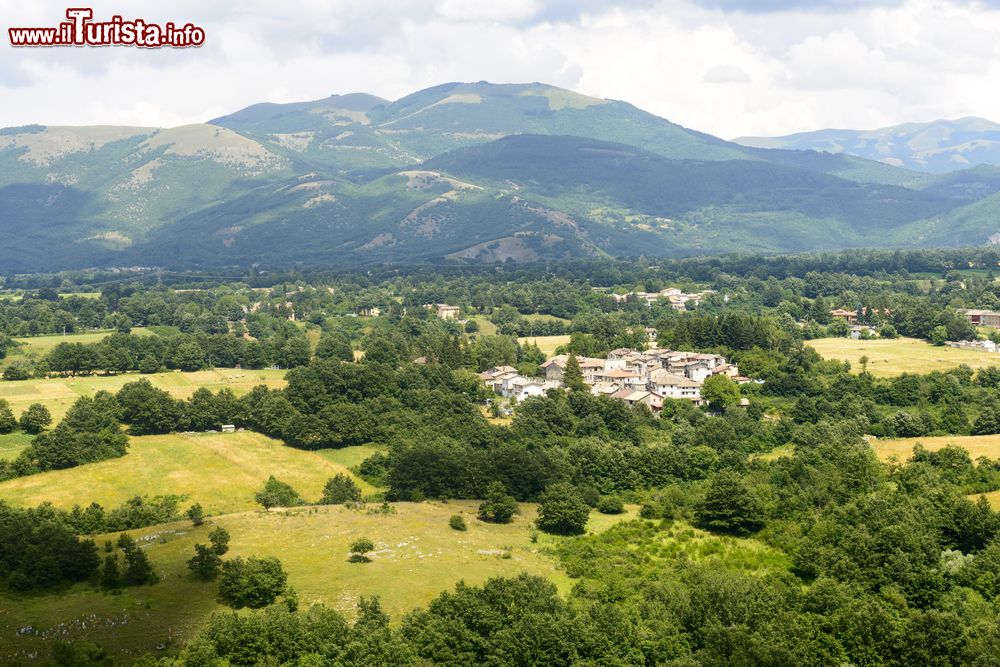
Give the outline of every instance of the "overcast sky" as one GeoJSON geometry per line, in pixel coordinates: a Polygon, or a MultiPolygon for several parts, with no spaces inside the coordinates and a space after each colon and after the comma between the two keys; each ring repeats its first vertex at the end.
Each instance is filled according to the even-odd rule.
{"type": "Polygon", "coordinates": [[[99,48],[12,49],[6,36],[7,27],[56,25],[68,6],[44,0],[0,0],[3,34],[0,43],[0,126],[28,124],[120,124],[169,126],[203,121],[260,101],[289,102],[362,91],[393,99],[421,88],[448,81],[547,82],[596,96],[625,100],[678,123],[727,138],[748,134],[772,135],[829,127],[873,128],[905,122],[976,115],[1000,120],[1000,0],[976,2],[961,0],[819,0],[799,2],[772,0],[629,0],[619,3],[590,0],[243,0],[237,2],[122,0],[93,3],[96,18],[105,19],[116,13],[157,22],[196,23],[207,30],[207,44],[200,49],[151,51],[125,47],[99,48]]]}

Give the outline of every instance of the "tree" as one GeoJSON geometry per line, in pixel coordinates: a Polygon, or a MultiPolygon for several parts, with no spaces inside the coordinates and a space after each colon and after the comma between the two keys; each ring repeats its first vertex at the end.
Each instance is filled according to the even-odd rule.
{"type": "Polygon", "coordinates": [[[355,540],[350,546],[350,550],[351,554],[349,558],[349,562],[370,562],[371,560],[367,554],[374,550],[375,546],[374,542],[370,539],[366,537],[362,537],[355,540]]]}
{"type": "Polygon", "coordinates": [[[200,544],[195,544],[195,555],[186,563],[196,578],[205,581],[209,581],[215,579],[218,575],[222,564],[222,560],[214,548],[208,545],[200,544]]]}
{"type": "Polygon", "coordinates": [[[117,555],[110,554],[105,557],[101,573],[101,586],[106,589],[111,589],[118,588],[120,584],[121,574],[117,555]]]}
{"type": "Polygon", "coordinates": [[[711,408],[717,411],[723,411],[729,407],[739,403],[740,393],[739,386],[728,376],[721,374],[709,376],[704,382],[701,389],[701,397],[708,402],[711,408]]]}
{"type": "Polygon", "coordinates": [[[0,399],[0,434],[7,434],[12,432],[17,428],[18,423],[8,402],[4,399],[0,399]]]}
{"type": "Polygon", "coordinates": [[[212,530],[208,535],[213,550],[220,556],[224,555],[229,550],[230,534],[225,528],[220,526],[212,530]]]}
{"type": "Polygon", "coordinates": [[[324,487],[323,496],[321,500],[321,504],[341,504],[354,501],[359,501],[361,498],[361,491],[357,484],[347,475],[343,473],[337,473],[335,476],[327,481],[324,487]]]}
{"type": "Polygon", "coordinates": [[[257,609],[270,605],[285,592],[287,585],[287,576],[279,560],[273,557],[252,557],[246,558],[239,557],[222,563],[219,594],[232,609],[252,608],[257,609]]]}
{"type": "Polygon", "coordinates": [[[569,390],[584,392],[588,390],[584,380],[581,368],[575,354],[571,353],[568,358],[566,364],[562,377],[563,382],[569,390]]]}
{"type": "Polygon", "coordinates": [[[568,535],[583,534],[589,517],[590,508],[583,500],[573,486],[563,482],[550,485],[541,496],[536,523],[539,529],[553,534],[568,535]]]}
{"type": "Polygon", "coordinates": [[[145,552],[141,549],[133,538],[126,533],[122,533],[118,541],[118,546],[122,550],[124,558],[124,570],[122,574],[122,583],[126,585],[145,585],[155,583],[158,578],[145,552]]]}
{"type": "Polygon", "coordinates": [[[517,500],[507,493],[505,486],[500,481],[494,481],[487,486],[486,499],[479,505],[478,518],[483,521],[502,524],[509,523],[514,515],[518,510],[517,500]]]}
{"type": "Polygon", "coordinates": [[[748,490],[739,476],[732,471],[724,470],[714,477],[703,500],[695,508],[696,519],[699,526],[711,531],[739,535],[746,535],[760,530],[764,525],[764,513],[761,504],[748,490]]]}
{"type": "Polygon", "coordinates": [[[204,522],[204,512],[202,506],[197,503],[189,507],[186,514],[187,516],[192,522],[194,526],[201,526],[204,522]]]}
{"type": "Polygon", "coordinates": [[[350,342],[344,334],[334,333],[324,333],[320,339],[315,352],[315,356],[320,359],[337,359],[350,362],[354,360],[352,347],[350,342]]]}
{"type": "Polygon", "coordinates": [[[137,381],[125,384],[118,392],[116,397],[121,408],[122,419],[129,424],[130,432],[139,435],[164,434],[174,431],[181,419],[182,411],[179,403],[165,391],[152,386],[148,379],[143,378],[137,381]]]}
{"type": "Polygon", "coordinates": [[[942,346],[948,341],[948,329],[944,326],[935,326],[930,332],[928,338],[933,345],[942,346]]]}
{"type": "Polygon", "coordinates": [[[267,510],[273,507],[292,507],[304,504],[302,499],[299,495],[289,484],[282,482],[271,475],[266,482],[263,488],[255,494],[255,500],[267,510]]]}
{"type": "Polygon", "coordinates": [[[50,411],[43,404],[35,403],[29,406],[22,414],[19,421],[21,429],[30,434],[36,435],[52,423],[52,417],[50,411]]]}
{"type": "Polygon", "coordinates": [[[4,369],[2,376],[5,381],[19,381],[28,380],[31,376],[32,371],[30,366],[27,364],[19,362],[15,362],[4,369]]]}
{"type": "Polygon", "coordinates": [[[205,365],[205,354],[203,349],[193,340],[186,340],[177,347],[172,356],[173,365],[183,371],[189,372],[201,370],[205,365]]]}

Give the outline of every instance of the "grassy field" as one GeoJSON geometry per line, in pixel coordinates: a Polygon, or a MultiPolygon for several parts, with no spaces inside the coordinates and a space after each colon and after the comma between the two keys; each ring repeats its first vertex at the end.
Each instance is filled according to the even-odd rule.
{"type": "MultiPolygon", "coordinates": [[[[19,599],[0,595],[0,657],[21,661],[33,654],[47,658],[53,639],[90,639],[104,645],[118,662],[128,662],[145,653],[169,651],[191,636],[211,612],[224,609],[216,601],[217,584],[192,581],[185,565],[196,542],[207,543],[207,533],[218,524],[232,533],[231,551],[225,557],[260,555],[280,558],[304,608],[319,602],[353,615],[359,595],[379,595],[385,609],[397,623],[405,612],[423,605],[460,580],[477,585],[489,578],[527,572],[551,578],[565,594],[571,581],[557,569],[555,560],[545,552],[560,539],[543,535],[534,543],[531,539],[535,507],[526,505],[510,525],[483,524],[475,519],[476,501],[454,501],[447,503],[394,504],[395,514],[381,515],[336,506],[285,512],[251,512],[218,517],[195,529],[185,521],[134,532],[135,537],[152,536],[145,548],[162,581],[154,586],[126,589],[119,595],[102,593],[82,584],[65,593],[19,599]],[[377,544],[370,564],[348,563],[349,543],[365,535],[377,544]],[[448,516],[458,513],[465,515],[469,530],[460,533],[447,527],[448,516]],[[38,633],[20,637],[17,629],[31,625],[38,633]]],[[[628,514],[612,517],[594,514],[591,530],[596,532],[636,515],[634,506],[628,514]]]]}
{"type": "Polygon", "coordinates": [[[127,383],[146,378],[155,386],[169,392],[177,398],[188,398],[198,387],[206,387],[215,391],[227,386],[237,394],[246,393],[256,385],[263,384],[276,389],[284,386],[284,371],[258,370],[216,369],[189,373],[171,372],[146,375],[131,373],[111,376],[97,375],[66,378],[35,379],[15,382],[0,382],[0,397],[8,401],[17,415],[31,404],[37,402],[45,404],[52,413],[55,421],[59,420],[78,396],[91,395],[102,389],[115,392],[127,383]]]}
{"type": "Polygon", "coordinates": [[[827,338],[808,341],[808,345],[814,348],[823,358],[850,361],[853,372],[861,372],[860,357],[865,356],[869,358],[868,369],[874,376],[885,377],[897,376],[903,373],[926,373],[936,370],[944,371],[965,363],[974,369],[985,366],[995,365],[1000,366],[1000,354],[945,347],[934,346],[924,341],[910,338],[902,338],[891,340],[855,340],[844,338],[827,338]]]}
{"type": "MultiPolygon", "coordinates": [[[[347,472],[348,466],[322,454],[295,449],[256,433],[243,431],[231,434],[207,433],[132,437],[128,455],[124,457],[65,470],[52,471],[15,479],[0,483],[0,499],[21,506],[35,506],[47,500],[60,508],[69,508],[76,504],[83,506],[95,501],[106,507],[113,507],[136,495],[151,496],[173,494],[186,496],[183,507],[198,502],[211,514],[232,513],[256,508],[253,496],[271,473],[290,484],[308,501],[315,502],[321,497],[325,481],[339,472],[347,472]]],[[[363,451],[340,453],[343,460],[360,462],[367,454],[363,451]]],[[[356,479],[364,494],[373,493],[376,489],[362,480],[356,479]]]]}
{"type": "Polygon", "coordinates": [[[486,336],[487,335],[496,335],[497,331],[496,325],[486,316],[481,315],[470,318],[476,322],[479,326],[479,334],[486,336]]]}
{"type": "Polygon", "coordinates": [[[894,455],[902,462],[910,458],[915,444],[920,443],[928,450],[936,450],[949,445],[953,445],[966,449],[974,461],[977,457],[985,456],[992,459],[1000,458],[1000,435],[985,435],[981,436],[956,436],[922,437],[877,440],[872,438],[871,444],[881,460],[887,460],[894,455]]]}
{"type": "Polygon", "coordinates": [[[570,335],[557,335],[555,336],[543,336],[519,338],[518,342],[523,345],[526,342],[533,343],[538,346],[541,351],[548,357],[553,356],[557,347],[570,343],[570,335]]]}
{"type": "Polygon", "coordinates": [[[22,432],[16,432],[10,434],[0,435],[0,460],[12,460],[16,458],[24,448],[28,446],[34,437],[22,432]]]}

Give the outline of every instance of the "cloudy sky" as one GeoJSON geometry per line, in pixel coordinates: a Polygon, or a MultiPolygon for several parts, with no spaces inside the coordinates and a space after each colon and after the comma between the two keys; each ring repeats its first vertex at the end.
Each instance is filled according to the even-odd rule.
{"type": "Polygon", "coordinates": [[[904,122],[977,115],[1000,121],[1000,0],[974,2],[965,0],[624,0],[620,3],[583,0],[245,0],[238,2],[122,0],[93,2],[96,19],[116,14],[158,22],[195,23],[205,28],[208,42],[201,49],[151,51],[125,47],[95,48],[12,49],[6,37],[6,27],[56,25],[68,6],[44,0],[0,0],[3,34],[0,44],[0,126],[28,124],[120,124],[170,126],[203,121],[259,101],[288,102],[362,90],[391,99],[446,81],[547,82],[596,96],[625,100],[678,123],[728,138],[746,134],[772,135],[828,127],[874,128],[904,122]]]}

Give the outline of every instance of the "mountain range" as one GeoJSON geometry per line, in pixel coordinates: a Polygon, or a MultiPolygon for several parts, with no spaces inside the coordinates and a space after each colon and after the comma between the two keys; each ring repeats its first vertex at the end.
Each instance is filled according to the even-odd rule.
{"type": "Polygon", "coordinates": [[[980,245],[1000,239],[1000,168],[987,165],[939,174],[900,167],[885,158],[729,142],[670,122],[624,102],[594,98],[539,83],[498,85],[481,82],[444,84],[392,101],[363,93],[292,104],[258,104],[202,124],[172,128],[24,126],[0,131],[0,274],[94,266],[142,265],[187,268],[240,264],[357,265],[376,262],[531,260],[588,256],[672,256],[740,251],[782,252],[860,247],[980,245]]]}
{"type": "Polygon", "coordinates": [[[1000,165],[1000,124],[980,118],[969,117],[956,120],[938,120],[926,123],[911,123],[869,131],[826,129],[777,137],[738,137],[735,142],[745,146],[775,149],[812,150],[838,154],[846,154],[918,171],[940,174],[962,170],[982,164],[1000,165]]]}

